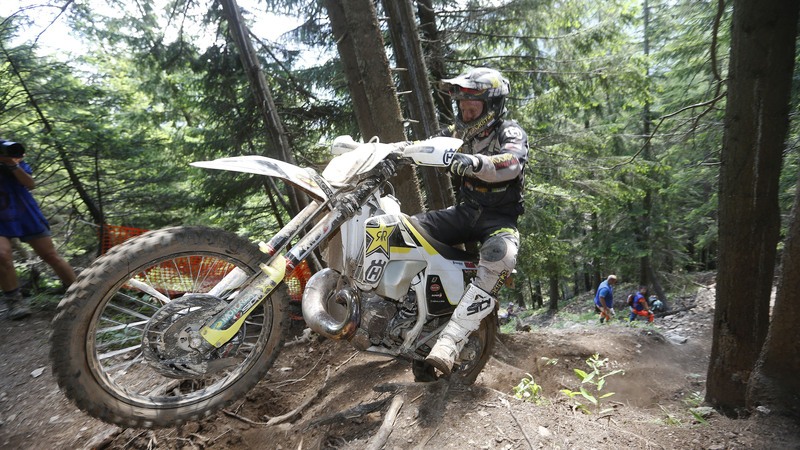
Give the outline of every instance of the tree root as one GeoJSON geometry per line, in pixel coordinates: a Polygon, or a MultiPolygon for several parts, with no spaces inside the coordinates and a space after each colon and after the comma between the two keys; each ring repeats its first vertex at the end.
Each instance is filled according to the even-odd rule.
{"type": "Polygon", "coordinates": [[[658,318],[663,317],[664,317],[676,314],[680,312],[687,311],[693,309],[697,305],[691,305],[689,306],[664,312],[654,314],[654,317],[658,318]]]}
{"type": "Polygon", "coordinates": [[[404,402],[404,395],[395,395],[385,416],[382,424],[378,432],[367,447],[370,450],[380,450],[385,444],[389,436],[393,430],[395,421],[397,417],[398,413],[404,402]]]}
{"type": "Polygon", "coordinates": [[[327,386],[328,379],[330,374],[330,368],[329,366],[322,386],[318,390],[295,409],[283,415],[270,418],[267,422],[256,422],[234,413],[226,410],[222,410],[225,414],[243,421],[252,425],[267,426],[272,426],[291,420],[317,398],[324,391],[327,386]]]}
{"type": "Polygon", "coordinates": [[[304,433],[310,428],[330,424],[345,419],[351,419],[361,417],[382,408],[392,397],[388,397],[372,403],[362,404],[344,411],[337,412],[311,421],[303,430],[304,433]]]}

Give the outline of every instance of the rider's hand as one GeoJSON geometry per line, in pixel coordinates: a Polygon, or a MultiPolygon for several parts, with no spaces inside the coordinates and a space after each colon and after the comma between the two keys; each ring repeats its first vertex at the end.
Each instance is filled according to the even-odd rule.
{"type": "Polygon", "coordinates": [[[455,153],[454,155],[449,169],[453,173],[459,176],[464,176],[469,173],[479,170],[481,163],[480,159],[472,155],[460,153],[455,153]]]}

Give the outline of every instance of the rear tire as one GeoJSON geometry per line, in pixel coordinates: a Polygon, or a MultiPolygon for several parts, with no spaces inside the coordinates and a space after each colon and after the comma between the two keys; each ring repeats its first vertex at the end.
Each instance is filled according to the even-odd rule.
{"type": "Polygon", "coordinates": [[[474,353],[470,359],[462,359],[460,363],[454,367],[450,377],[452,381],[465,385],[470,385],[474,383],[491,356],[496,338],[496,334],[498,329],[498,320],[496,310],[481,321],[479,329],[469,335],[469,340],[462,351],[460,356],[463,358],[466,353],[474,353]]]}
{"type": "MultiPolygon", "coordinates": [[[[176,227],[147,233],[117,246],[82,272],[60,304],[52,324],[51,353],[54,374],[62,390],[80,409],[104,421],[128,427],[165,427],[201,419],[228,405],[248,392],[264,375],[274,362],[281,348],[288,323],[286,308],[288,293],[284,284],[279,285],[248,317],[240,332],[213,354],[215,358],[229,358],[229,366],[201,377],[187,378],[165,375],[152,367],[141,354],[142,333],[150,318],[165,304],[185,294],[205,294],[218,282],[218,278],[237,267],[248,275],[256,274],[265,257],[253,243],[232,233],[201,227],[176,227]]],[[[224,295],[220,301],[230,301],[224,295]]]]}

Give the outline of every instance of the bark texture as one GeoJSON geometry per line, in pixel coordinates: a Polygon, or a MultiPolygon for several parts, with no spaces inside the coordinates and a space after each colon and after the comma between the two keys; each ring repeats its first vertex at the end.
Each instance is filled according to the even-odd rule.
{"type": "Polygon", "coordinates": [[[769,318],[769,307],[780,222],[778,202],[778,184],[789,113],[788,101],[793,68],[798,2],[781,0],[736,0],[733,10],[728,99],[725,119],[719,199],[719,267],[711,360],[709,365],[706,400],[728,415],[740,414],[745,405],[747,384],[767,334],[769,318]]]}
{"type": "MultiPolygon", "coordinates": [[[[376,136],[383,142],[400,142],[406,140],[400,107],[386,54],[374,4],[369,0],[324,0],[351,96],[358,124],[365,142],[376,136]]],[[[418,181],[413,167],[409,166],[401,170],[393,180],[396,191],[396,195],[402,204],[404,212],[412,214],[422,211],[422,200],[418,181]]]]}
{"type": "Polygon", "coordinates": [[[762,405],[778,413],[800,417],[800,344],[800,326],[800,298],[798,294],[800,290],[800,180],[798,180],[798,188],[793,206],[783,252],[780,277],[768,335],[755,368],[749,380],[747,396],[747,406],[751,408],[762,405]]]}
{"type": "MultiPolygon", "coordinates": [[[[389,26],[397,67],[397,74],[400,88],[403,93],[402,99],[405,104],[413,140],[424,140],[440,130],[426,64],[419,36],[419,30],[410,0],[383,0],[383,6],[389,18],[389,26]]],[[[450,178],[445,170],[428,167],[419,168],[425,187],[427,207],[433,210],[444,209],[456,203],[450,178]]]]}

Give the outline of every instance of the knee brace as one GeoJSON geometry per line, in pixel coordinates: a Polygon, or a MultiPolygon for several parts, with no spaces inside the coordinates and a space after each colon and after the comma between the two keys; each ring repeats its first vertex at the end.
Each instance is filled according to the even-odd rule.
{"type": "Polygon", "coordinates": [[[482,245],[480,251],[480,259],[478,267],[477,276],[474,282],[476,285],[493,296],[497,296],[506,279],[512,272],[516,264],[516,260],[519,244],[519,240],[515,230],[507,231],[503,230],[489,237],[482,245]]]}

